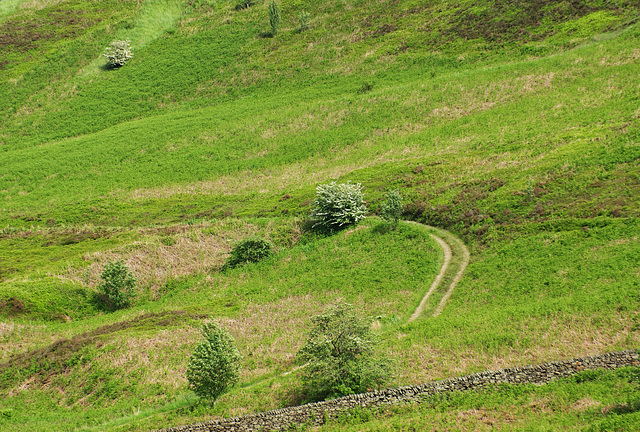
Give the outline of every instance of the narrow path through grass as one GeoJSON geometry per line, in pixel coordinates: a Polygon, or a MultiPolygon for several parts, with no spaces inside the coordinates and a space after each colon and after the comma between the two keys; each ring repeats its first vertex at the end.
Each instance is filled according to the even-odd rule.
{"type": "Polygon", "coordinates": [[[470,255],[468,250],[462,241],[447,231],[441,230],[437,230],[442,233],[453,246],[452,249],[456,251],[456,256],[461,259],[457,262],[458,267],[458,271],[449,285],[448,289],[434,313],[433,317],[438,316],[442,311],[446,303],[450,297],[456,285],[463,276],[470,259],[470,255]]]}
{"type": "Polygon", "coordinates": [[[434,240],[438,243],[443,250],[444,254],[444,260],[440,272],[434,280],[428,292],[425,294],[420,303],[407,322],[411,322],[418,318],[423,312],[430,297],[440,285],[446,273],[452,257],[451,249],[445,241],[439,237],[433,234],[430,234],[434,240]]]}
{"type": "Polygon", "coordinates": [[[408,221],[408,223],[423,226],[439,234],[429,233],[443,249],[444,257],[443,263],[440,271],[427,292],[422,299],[419,305],[408,320],[408,322],[412,322],[422,315],[427,307],[429,298],[433,295],[442,284],[446,277],[450,277],[453,274],[449,265],[453,263],[452,270],[458,269],[449,283],[448,288],[434,312],[433,317],[438,316],[442,311],[447,301],[450,297],[456,285],[462,277],[469,262],[470,256],[468,249],[459,239],[449,232],[441,229],[408,221]]]}

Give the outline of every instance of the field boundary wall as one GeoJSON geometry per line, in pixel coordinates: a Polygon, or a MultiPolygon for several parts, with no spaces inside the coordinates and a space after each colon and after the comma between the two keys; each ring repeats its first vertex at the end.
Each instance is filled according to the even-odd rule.
{"type": "Polygon", "coordinates": [[[374,407],[409,402],[419,402],[423,397],[450,392],[471,390],[497,384],[523,384],[528,383],[543,384],[558,378],[570,376],[585,370],[607,369],[609,370],[627,366],[638,366],[640,362],[640,355],[637,350],[626,350],[562,361],[555,361],[533,366],[514,367],[495,371],[485,371],[470,375],[430,382],[425,384],[381,390],[360,394],[351,395],[331,400],[280,409],[238,417],[210,421],[165,429],[156,432],[165,432],[262,431],[285,430],[299,424],[321,425],[329,418],[338,416],[340,412],[358,407],[374,407]]]}

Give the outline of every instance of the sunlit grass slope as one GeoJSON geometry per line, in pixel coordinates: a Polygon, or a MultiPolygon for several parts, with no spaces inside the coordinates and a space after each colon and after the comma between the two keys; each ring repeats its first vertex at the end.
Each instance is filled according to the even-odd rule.
{"type": "MultiPolygon", "coordinates": [[[[281,1],[283,26],[276,38],[265,37],[268,25],[265,0],[243,9],[233,1],[129,0],[1,0],[0,5],[0,298],[2,362],[0,389],[0,430],[144,430],[279,407],[298,402],[296,373],[287,375],[313,313],[343,297],[366,315],[377,317],[383,350],[396,359],[399,370],[391,385],[402,385],[478,371],[638,347],[640,256],[640,117],[638,1],[357,1],[281,1]],[[403,224],[397,232],[380,228],[377,218],[334,237],[313,236],[305,227],[316,185],[333,180],[362,182],[372,215],[377,212],[386,189],[399,188],[404,198],[404,217],[446,229],[463,239],[472,253],[468,268],[441,316],[405,323],[438,270],[441,252],[426,230],[403,224]],[[234,334],[245,360],[242,382],[211,409],[197,404],[185,386],[184,367],[198,337],[198,325],[212,315],[234,334]],[[137,303],[129,310],[103,315],[89,302],[108,259],[123,259],[139,278],[137,303]],[[273,241],[278,254],[264,263],[224,273],[218,271],[234,243],[255,234],[273,241]],[[111,40],[130,38],[135,57],[121,69],[105,69],[102,51],[111,40]],[[310,15],[310,30],[298,31],[297,14],[305,9],[310,15]]],[[[436,401],[414,411],[387,412],[371,429],[399,426],[409,428],[419,416],[447,425],[486,427],[481,413],[496,407],[514,413],[512,426],[526,428],[532,412],[510,407],[543,402],[532,427],[561,424],[576,428],[639,424],[633,413],[637,404],[632,371],[594,376],[587,384],[569,381],[543,391],[530,388],[436,401]],[[605,386],[617,386],[620,404],[601,394],[605,386]]]]}
{"type": "MultiPolygon", "coordinates": [[[[513,193],[529,186],[549,192],[554,183],[574,176],[578,194],[584,194],[583,185],[599,184],[597,194],[602,206],[629,214],[609,196],[613,188],[634,195],[636,178],[619,172],[618,166],[637,161],[637,90],[634,79],[637,66],[637,27],[625,29],[566,52],[554,47],[555,55],[544,57],[465,48],[456,57],[431,49],[423,49],[419,58],[410,61],[406,52],[386,61],[370,61],[366,51],[349,54],[350,62],[364,61],[361,71],[345,73],[346,64],[332,74],[323,63],[312,75],[306,67],[299,71],[273,71],[271,63],[288,65],[291,46],[323,44],[312,31],[269,39],[256,38],[261,21],[258,8],[234,13],[225,9],[247,34],[239,37],[225,24],[183,35],[180,31],[140,48],[131,64],[119,70],[103,71],[91,79],[69,77],[46,87],[51,101],[37,101],[41,108],[7,111],[0,162],[7,172],[0,180],[4,224],[14,226],[87,222],[105,224],[177,220],[184,212],[171,210],[180,198],[195,206],[192,215],[214,207],[239,212],[298,210],[318,181],[347,174],[378,187],[407,172],[407,162],[419,165],[442,164],[423,172],[409,187],[430,200],[451,200],[440,188],[455,194],[455,183],[498,175],[506,183],[507,205],[513,206],[513,193]],[[252,66],[236,58],[249,47],[265,51],[250,58],[265,77],[249,86],[234,82],[252,66]],[[228,86],[235,96],[208,94],[218,83],[228,86]],[[424,182],[424,177],[445,173],[445,184],[424,182]],[[51,85],[73,85],[69,95],[60,96],[51,85]],[[274,202],[286,193],[298,198],[282,204],[274,202]],[[385,165],[386,171],[370,173],[361,169],[385,165]],[[259,205],[241,199],[259,193],[259,205]],[[14,120],[24,131],[12,131],[14,120]],[[220,56],[228,66],[216,64],[220,56]],[[267,61],[279,52],[282,58],[267,61]],[[186,64],[170,64],[182,58],[186,64]]],[[[572,207],[581,215],[596,205],[588,198],[572,207]]],[[[552,192],[541,201],[565,200],[552,192]]],[[[14,67],[5,71],[7,87],[14,67]]],[[[38,100],[37,91],[27,97],[38,100]]],[[[30,78],[29,83],[46,81],[30,78]]]]}
{"type": "MultiPolygon", "coordinates": [[[[396,231],[381,230],[374,221],[342,234],[293,247],[264,262],[223,273],[204,274],[174,280],[165,286],[159,300],[142,302],[134,309],[110,315],[95,316],[61,325],[15,320],[3,327],[3,360],[9,360],[1,375],[3,397],[2,408],[11,414],[0,420],[10,427],[20,424],[27,430],[72,430],[76,427],[116,419],[131,413],[131,407],[161,406],[185,395],[185,367],[192,346],[198,339],[198,323],[207,316],[215,316],[233,334],[244,357],[242,376],[238,387],[220,400],[213,413],[227,415],[277,407],[295,400],[295,374],[284,380],[279,375],[292,369],[295,354],[302,345],[310,324],[308,317],[322,311],[324,306],[340,299],[353,303],[364,315],[377,317],[383,327],[394,327],[408,318],[438,269],[441,253],[427,231],[419,227],[403,226],[396,231]],[[40,408],[36,411],[27,409],[32,403],[40,408]],[[63,335],[64,340],[51,344],[63,335]]],[[[161,419],[155,418],[154,426],[159,428],[161,419]]]]}

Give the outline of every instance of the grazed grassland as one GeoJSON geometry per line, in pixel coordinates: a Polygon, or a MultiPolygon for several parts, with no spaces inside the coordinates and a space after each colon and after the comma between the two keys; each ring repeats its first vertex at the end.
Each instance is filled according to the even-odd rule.
{"type": "MultiPolygon", "coordinates": [[[[309,317],[342,297],[376,320],[384,351],[397,360],[398,371],[390,385],[402,385],[484,370],[638,347],[640,256],[640,131],[638,124],[639,2],[493,1],[282,1],[283,28],[275,39],[260,36],[268,27],[265,1],[237,11],[233,1],[130,0],[1,1],[0,8],[0,362],[0,428],[10,430],[146,430],[219,416],[238,415],[300,402],[296,373],[288,374],[309,325],[309,317]],[[467,243],[472,261],[441,314],[406,322],[439,270],[441,250],[424,229],[403,224],[398,231],[385,230],[376,219],[332,237],[317,236],[305,229],[316,184],[333,180],[362,182],[372,216],[377,213],[387,188],[399,188],[404,198],[404,217],[451,231],[467,243]],[[210,315],[232,332],[245,359],[241,382],[211,408],[198,403],[187,390],[183,371],[203,320],[210,315]],[[131,310],[100,314],[90,300],[108,259],[124,259],[139,279],[137,300],[131,310]],[[266,262],[223,273],[217,271],[235,242],[253,234],[273,240],[278,253],[266,262]],[[101,54],[107,42],[130,37],[135,55],[129,64],[117,70],[104,69],[101,54]],[[310,29],[299,33],[295,16],[303,9],[311,13],[310,29]]],[[[379,413],[381,419],[370,422],[372,413],[358,413],[329,428],[423,428],[427,420],[452,429],[522,428],[638,428],[635,371],[631,370],[535,389],[526,387],[428,402],[421,407],[379,413]]]]}

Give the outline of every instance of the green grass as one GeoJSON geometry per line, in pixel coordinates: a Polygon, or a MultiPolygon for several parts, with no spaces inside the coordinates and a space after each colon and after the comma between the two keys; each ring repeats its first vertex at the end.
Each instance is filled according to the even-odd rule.
{"type": "MultiPolygon", "coordinates": [[[[366,166],[375,166],[371,187],[395,181],[404,161],[420,163],[419,155],[429,154],[428,163],[443,163],[414,177],[431,182],[412,187],[410,178],[400,184],[411,196],[416,188],[420,198],[450,203],[457,191],[454,182],[464,182],[465,174],[456,174],[471,164],[476,165],[470,179],[498,177],[509,184],[501,191],[511,194],[530,185],[542,207],[560,200],[576,215],[584,216],[586,210],[603,205],[605,213],[616,209],[623,215],[638,215],[634,208],[625,209],[625,201],[637,194],[637,180],[627,166],[637,166],[637,130],[628,124],[635,114],[636,92],[631,83],[634,72],[633,45],[629,45],[630,35],[625,34],[603,46],[597,42],[562,55],[561,61],[572,65],[568,72],[559,74],[557,56],[503,66],[472,68],[463,72],[450,72],[434,78],[416,76],[415,70],[397,73],[390,82],[380,81],[382,89],[362,95],[355,91],[360,81],[354,78],[328,81],[335,93],[318,98],[313,86],[300,90],[286,90],[268,98],[256,95],[208,108],[188,110],[128,122],[82,137],[54,142],[44,146],[6,152],[0,158],[11,174],[1,179],[5,214],[14,218],[5,222],[17,226],[26,216],[38,222],[73,223],[89,220],[102,225],[141,219],[155,223],[159,206],[174,222],[179,214],[169,209],[180,198],[199,208],[235,201],[230,207],[238,213],[260,201],[261,210],[270,210],[262,202],[296,192],[301,183],[286,181],[278,188],[269,178],[266,185],[255,181],[240,190],[233,180],[236,176],[269,177],[282,170],[307,186],[324,178],[352,172],[351,178],[365,181],[369,175],[366,166]],[[590,201],[566,204],[568,194],[588,194],[590,201]],[[225,196],[229,193],[243,197],[260,196],[245,205],[225,196]],[[602,58],[626,58],[621,66],[601,65],[602,58]],[[572,176],[572,191],[562,185],[558,191],[548,190],[572,176]],[[610,196],[626,189],[619,206],[610,196]],[[376,172],[385,161],[393,173],[376,172]],[[591,102],[588,111],[578,110],[588,98],[591,102]],[[453,146],[464,159],[446,151],[453,146]],[[541,112],[541,116],[528,116],[532,109],[541,112]],[[447,84],[454,79],[460,86],[447,84]]],[[[53,119],[58,134],[68,121],[75,131],[91,123],[81,115],[65,113],[63,123],[53,119]]],[[[277,205],[276,216],[310,198],[311,188],[306,188],[296,201],[277,205]]],[[[518,206],[521,197],[502,196],[497,211],[518,206]]],[[[119,101],[118,106],[130,104],[143,110],[136,98],[119,101]]],[[[119,110],[107,110],[94,118],[102,121],[119,110]]],[[[136,73],[133,67],[109,73],[136,73]]],[[[95,101],[99,97],[88,94],[82,100],[95,101]]],[[[96,112],[91,107],[80,107],[81,112],[96,112]]],[[[525,200],[524,207],[529,211],[536,209],[525,200]]],[[[115,90],[95,89],[104,95],[115,90]]],[[[194,85],[178,77],[181,85],[194,85]]],[[[131,75],[130,86],[139,86],[131,75]]],[[[201,58],[204,54],[193,53],[192,58],[201,58]]],[[[473,194],[464,201],[479,199],[473,194]]]]}
{"type": "MultiPolygon", "coordinates": [[[[379,321],[384,350],[397,359],[399,371],[391,385],[401,385],[478,371],[638,347],[640,176],[637,73],[640,47],[639,2],[516,2],[281,1],[283,24],[276,38],[260,37],[268,28],[266,1],[238,11],[233,1],[111,1],[20,2],[0,1],[0,301],[2,362],[23,354],[35,359],[36,350],[95,331],[83,346],[69,345],[51,365],[38,361],[3,372],[0,427],[9,430],[146,430],[219,416],[237,415],[296,403],[297,377],[289,371],[311,315],[342,296],[379,321]],[[316,185],[333,180],[361,182],[372,214],[378,212],[387,188],[401,189],[405,217],[449,230],[466,241],[472,261],[441,316],[405,323],[438,270],[440,251],[424,229],[403,226],[398,232],[384,232],[374,221],[334,237],[315,237],[303,229],[316,185]],[[197,339],[197,325],[207,315],[213,315],[234,333],[247,363],[241,384],[210,409],[194,402],[185,387],[183,365],[197,339]],[[101,315],[89,301],[106,260],[123,258],[140,278],[138,301],[131,310],[101,315]],[[278,254],[265,262],[222,274],[217,271],[234,243],[255,234],[275,242],[278,254]],[[110,40],[129,38],[136,56],[123,68],[106,70],[101,54],[110,40]],[[189,318],[130,326],[140,314],[183,311],[189,318]],[[311,29],[298,33],[297,13],[309,11],[311,29]]],[[[611,409],[599,416],[588,413],[540,417],[529,429],[553,427],[554,422],[576,428],[613,428],[611,409]]],[[[428,417],[447,425],[461,408],[518,405],[498,392],[466,397],[428,417]]],[[[398,427],[410,428],[414,413],[398,413],[398,427]]],[[[625,376],[613,374],[608,379],[630,392],[625,376]]],[[[531,414],[524,408],[515,416],[524,429],[531,414]]],[[[599,387],[582,387],[595,400],[599,387]]],[[[393,418],[375,427],[392,429],[393,418]]]]}

